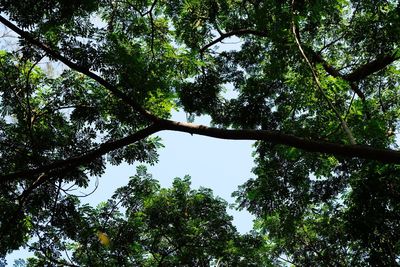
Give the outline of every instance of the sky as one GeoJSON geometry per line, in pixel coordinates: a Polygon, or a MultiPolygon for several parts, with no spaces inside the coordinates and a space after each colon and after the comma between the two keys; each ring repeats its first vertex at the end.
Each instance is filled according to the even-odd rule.
{"type": "MultiPolygon", "coordinates": [[[[162,142],[166,147],[159,149],[159,162],[153,166],[148,165],[148,172],[152,174],[155,179],[159,180],[162,187],[171,187],[173,179],[177,177],[183,178],[186,175],[191,175],[192,189],[196,189],[201,186],[213,189],[214,194],[221,197],[230,203],[234,203],[234,199],[230,196],[238,187],[251,177],[253,177],[251,170],[253,166],[253,160],[251,156],[253,141],[231,140],[224,140],[178,132],[166,131],[155,134],[162,138],[162,142]]],[[[105,174],[99,180],[98,190],[82,201],[92,204],[96,204],[110,197],[116,188],[126,185],[130,176],[136,174],[136,165],[131,165],[123,164],[118,166],[108,166],[105,174]]],[[[229,213],[234,216],[234,223],[238,230],[243,233],[252,229],[252,221],[253,217],[246,211],[237,212],[232,209],[229,213]]],[[[172,120],[185,121],[185,114],[182,112],[174,112],[172,120]]],[[[195,123],[208,125],[210,121],[206,116],[196,118],[195,123]]]]}
{"type": "MultiPolygon", "coordinates": [[[[254,164],[251,156],[253,141],[233,140],[224,140],[178,132],[164,131],[155,134],[162,138],[165,147],[159,150],[159,162],[153,166],[148,166],[148,172],[152,174],[155,179],[159,180],[161,187],[170,187],[175,177],[182,178],[186,175],[191,175],[192,189],[196,189],[201,186],[212,189],[215,195],[224,199],[230,204],[235,202],[231,195],[239,186],[253,176],[251,170],[254,164]]],[[[82,203],[88,203],[95,206],[111,197],[116,189],[127,184],[130,176],[136,175],[136,165],[122,164],[118,166],[108,165],[103,176],[98,179],[98,189],[88,197],[80,199],[82,203]]],[[[246,211],[239,211],[231,209],[227,212],[233,216],[233,223],[239,232],[246,233],[252,229],[254,217],[246,211]]],[[[228,51],[237,49],[240,43],[238,38],[233,37],[217,45],[217,51],[228,51]]],[[[28,257],[32,254],[23,249],[6,256],[7,261],[10,267],[15,259],[28,257]]],[[[7,38],[2,38],[0,48],[9,47],[15,43],[14,34],[5,28],[1,31],[7,33],[7,38]]],[[[186,121],[186,116],[184,112],[173,112],[172,119],[179,121],[186,121]]],[[[194,123],[208,125],[210,121],[209,117],[203,116],[195,119],[194,123]]],[[[93,178],[90,186],[81,193],[86,194],[95,188],[96,178],[93,178]]],[[[237,95],[229,87],[224,97],[231,98],[237,95]]],[[[58,63],[54,68],[63,69],[58,63]]]]}
{"type": "MultiPolygon", "coordinates": [[[[159,180],[161,187],[171,187],[174,177],[182,178],[186,175],[191,175],[192,189],[196,189],[201,186],[212,189],[215,195],[221,197],[230,203],[234,203],[231,193],[247,180],[255,175],[250,172],[254,164],[251,156],[253,141],[224,140],[178,132],[165,131],[155,134],[161,138],[165,147],[159,150],[159,162],[153,166],[148,165],[148,172],[152,174],[155,179],[159,180]]],[[[127,184],[130,176],[136,175],[136,165],[122,164],[118,166],[108,165],[105,174],[98,179],[98,189],[88,197],[80,199],[82,203],[88,203],[95,206],[111,197],[116,189],[127,184]]],[[[246,233],[252,229],[254,217],[246,211],[229,210],[228,213],[233,216],[233,223],[241,233],[246,233]]],[[[18,258],[26,258],[32,255],[23,249],[6,256],[9,267],[18,258]]],[[[174,112],[172,119],[181,121],[185,121],[187,116],[182,112],[174,112]]],[[[206,116],[196,118],[195,123],[209,125],[210,121],[206,116]]],[[[81,193],[86,193],[94,190],[96,178],[93,177],[91,185],[81,193]]],[[[79,190],[76,194],[80,194],[79,190]]]]}

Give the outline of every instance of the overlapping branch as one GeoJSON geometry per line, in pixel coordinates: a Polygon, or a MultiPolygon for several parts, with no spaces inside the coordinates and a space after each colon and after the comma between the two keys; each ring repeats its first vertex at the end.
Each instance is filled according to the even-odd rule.
{"type": "Polygon", "coordinates": [[[302,47],[300,36],[300,34],[296,26],[294,19],[295,11],[294,13],[294,8],[295,0],[292,0],[292,16],[293,14],[292,23],[292,31],[297,45],[301,54],[310,68],[313,77],[320,92],[330,108],[335,114],[339,120],[342,127],[344,131],[348,137],[351,144],[355,145],[356,143],[352,133],[343,117],[341,115],[333,105],[330,100],[325,93],[320,82],[316,71],[305,53],[302,47]]]}
{"type": "MultiPolygon", "coordinates": [[[[325,153],[337,156],[366,159],[379,161],[385,163],[400,163],[400,152],[389,149],[380,149],[368,146],[358,145],[348,145],[326,142],[299,137],[282,133],[278,131],[256,130],[233,130],[216,128],[162,119],[155,116],[144,109],[135,102],[104,79],[89,70],[79,66],[33,37],[28,33],[20,29],[3,17],[0,16],[0,22],[9,27],[30,43],[39,47],[50,56],[61,61],[72,69],[94,79],[115,95],[128,104],[136,111],[152,121],[151,125],[133,134],[121,139],[104,143],[97,148],[90,151],[84,154],[35,168],[2,175],[0,177],[0,183],[6,183],[16,179],[37,177],[44,173],[48,173],[54,171],[67,170],[85,165],[96,159],[110,152],[141,140],[155,133],[165,130],[175,131],[201,135],[215,138],[231,140],[260,140],[276,144],[286,145],[311,152],[325,153]]],[[[364,74],[368,72],[366,69],[373,70],[377,67],[364,67],[364,74]]],[[[233,32],[225,34],[225,38],[228,36],[238,35],[233,32]]],[[[247,34],[257,34],[254,32],[247,32],[247,34]]],[[[359,74],[354,76],[360,77],[363,75],[359,74]]],[[[246,34],[246,30],[240,33],[246,34]]],[[[215,40],[214,43],[219,42],[215,40]]]]}
{"type": "Polygon", "coordinates": [[[400,57],[396,56],[396,53],[383,55],[378,56],[377,58],[360,66],[351,72],[345,75],[341,73],[334,67],[327,62],[321,55],[310,49],[306,49],[311,54],[314,61],[321,64],[327,73],[334,77],[339,78],[349,82],[353,91],[363,100],[365,100],[365,95],[355,84],[372,74],[382,70],[400,58],[400,57]]]}
{"type": "Polygon", "coordinates": [[[310,152],[317,152],[352,158],[359,158],[379,161],[386,163],[400,163],[400,151],[388,149],[380,149],[362,145],[346,145],[342,144],[319,141],[282,133],[278,131],[258,130],[232,130],[209,127],[201,125],[197,125],[189,123],[177,122],[167,120],[159,121],[162,126],[161,129],[190,133],[222,139],[233,140],[261,140],[275,144],[279,144],[297,148],[310,152]]]}
{"type": "MultiPolygon", "coordinates": [[[[310,54],[310,58],[316,63],[320,63],[328,74],[336,78],[340,78],[350,83],[351,89],[357,94],[360,99],[365,100],[365,96],[363,92],[356,86],[356,83],[367,77],[372,74],[384,69],[391,64],[400,58],[396,53],[390,54],[384,54],[379,56],[375,59],[362,65],[355,69],[351,72],[347,74],[343,74],[337,69],[323,58],[321,54],[316,52],[309,47],[304,47],[305,52],[310,54]]],[[[253,35],[260,37],[266,37],[268,36],[267,32],[250,29],[241,29],[223,33],[217,38],[212,41],[201,48],[200,47],[200,52],[203,53],[208,49],[214,45],[224,40],[233,36],[253,35]]]]}

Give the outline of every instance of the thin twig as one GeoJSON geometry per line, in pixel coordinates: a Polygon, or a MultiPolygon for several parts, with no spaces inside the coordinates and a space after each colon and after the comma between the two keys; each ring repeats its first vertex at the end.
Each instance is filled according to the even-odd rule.
{"type": "Polygon", "coordinates": [[[234,30],[230,32],[221,34],[220,37],[217,38],[201,48],[200,49],[200,53],[204,53],[207,49],[216,44],[222,41],[227,38],[235,36],[252,35],[258,36],[261,37],[266,37],[268,33],[264,32],[250,29],[237,29],[239,30],[234,30]]]}

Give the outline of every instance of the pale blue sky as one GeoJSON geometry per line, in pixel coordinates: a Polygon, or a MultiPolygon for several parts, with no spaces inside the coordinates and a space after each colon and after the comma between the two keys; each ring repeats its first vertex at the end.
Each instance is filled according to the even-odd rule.
{"type": "MultiPolygon", "coordinates": [[[[165,148],[159,149],[159,163],[153,166],[148,166],[148,171],[152,174],[155,179],[159,180],[162,187],[170,187],[172,182],[175,177],[182,177],[187,174],[191,176],[192,184],[192,188],[206,187],[212,189],[214,194],[221,197],[230,203],[234,202],[231,193],[252,176],[251,169],[253,166],[253,160],[251,156],[253,141],[224,140],[178,132],[165,131],[156,134],[162,138],[165,148]]],[[[118,166],[108,165],[105,174],[99,178],[99,184],[97,189],[93,194],[88,197],[80,199],[83,203],[87,202],[94,206],[111,197],[116,188],[126,185],[130,176],[136,173],[136,165],[122,164],[118,166]]],[[[253,217],[246,211],[241,211],[229,210],[229,214],[233,215],[234,218],[233,223],[242,234],[252,229],[252,223],[253,217]]],[[[25,250],[21,250],[15,252],[7,257],[8,263],[10,267],[16,258],[25,258],[32,255],[25,250]]],[[[182,112],[174,112],[173,119],[181,121],[185,121],[185,114],[182,112]]],[[[195,123],[208,125],[210,120],[205,117],[196,118],[195,123]]],[[[83,192],[89,192],[94,188],[95,178],[92,178],[92,184],[83,192]]]]}
{"type": "MultiPolygon", "coordinates": [[[[191,176],[192,188],[206,187],[212,189],[215,195],[219,196],[231,203],[235,202],[231,195],[231,193],[252,176],[251,169],[253,166],[253,160],[251,156],[253,141],[224,140],[178,132],[164,131],[156,134],[162,138],[165,147],[159,150],[159,162],[153,166],[148,166],[148,172],[152,174],[155,179],[159,180],[162,187],[170,187],[172,182],[175,177],[191,176]]],[[[118,166],[108,166],[106,172],[99,180],[99,185],[97,191],[82,201],[91,203],[95,205],[111,196],[116,188],[127,184],[128,178],[136,173],[136,165],[122,164],[118,166]]],[[[234,223],[238,230],[243,233],[252,229],[252,216],[246,211],[237,211],[231,210],[229,213],[234,216],[234,223]]],[[[185,121],[185,114],[182,112],[173,112],[173,120],[185,121]]],[[[195,123],[209,125],[209,118],[204,117],[196,118],[195,123]]]]}

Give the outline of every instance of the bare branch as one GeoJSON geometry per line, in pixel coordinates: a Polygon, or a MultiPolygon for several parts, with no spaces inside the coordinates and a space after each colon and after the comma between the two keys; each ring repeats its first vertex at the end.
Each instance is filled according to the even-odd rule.
{"type": "Polygon", "coordinates": [[[262,37],[266,37],[267,35],[267,33],[260,31],[249,29],[238,29],[240,30],[235,30],[230,32],[221,34],[220,37],[219,37],[201,48],[200,51],[202,53],[212,46],[222,41],[227,38],[234,36],[253,35],[262,37]]]}
{"type": "Polygon", "coordinates": [[[197,125],[189,123],[171,121],[169,120],[162,120],[160,123],[162,129],[190,133],[222,139],[233,140],[260,140],[275,144],[279,144],[297,148],[310,152],[316,152],[352,158],[359,158],[363,159],[374,160],[385,163],[400,163],[400,151],[385,149],[374,148],[370,146],[358,145],[350,145],[312,140],[282,133],[277,131],[259,130],[231,130],[208,127],[203,125],[197,125]]]}

